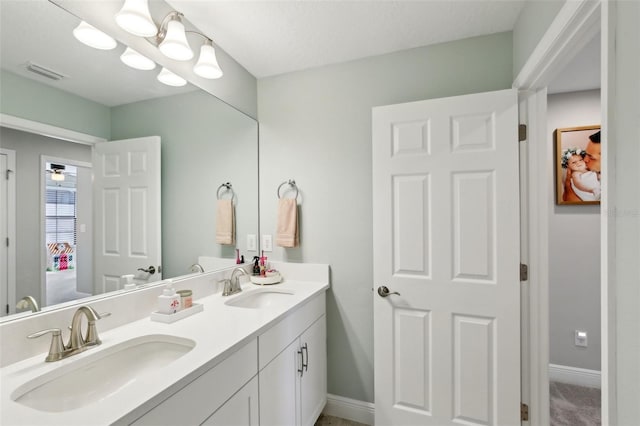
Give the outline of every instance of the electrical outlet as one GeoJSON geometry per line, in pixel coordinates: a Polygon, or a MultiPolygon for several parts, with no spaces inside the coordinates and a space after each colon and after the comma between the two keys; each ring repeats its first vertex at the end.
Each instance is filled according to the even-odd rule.
{"type": "Polygon", "coordinates": [[[575,330],[574,334],[575,338],[575,346],[583,347],[587,347],[588,340],[587,331],[575,330]]]}
{"type": "Polygon", "coordinates": [[[247,251],[256,251],[257,249],[257,238],[255,234],[248,234],[247,237],[247,251]]]}
{"type": "Polygon", "coordinates": [[[262,245],[261,249],[266,252],[270,252],[273,250],[272,241],[272,235],[263,235],[262,238],[262,245]]]}

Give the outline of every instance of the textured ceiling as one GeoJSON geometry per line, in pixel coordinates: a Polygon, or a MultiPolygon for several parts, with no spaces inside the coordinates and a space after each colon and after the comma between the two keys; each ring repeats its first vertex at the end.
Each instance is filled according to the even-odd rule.
{"type": "Polygon", "coordinates": [[[469,37],[512,30],[525,0],[489,0],[369,1],[312,0],[280,1],[228,1],[168,0],[169,4],[185,14],[186,18],[216,43],[255,76],[260,78],[335,63],[469,37]]]}

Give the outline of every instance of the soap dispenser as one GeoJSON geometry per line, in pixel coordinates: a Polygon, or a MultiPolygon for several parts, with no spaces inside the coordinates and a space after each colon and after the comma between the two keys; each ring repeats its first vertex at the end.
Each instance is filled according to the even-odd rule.
{"type": "Polygon", "coordinates": [[[166,288],[163,289],[162,295],[158,296],[158,312],[165,314],[173,314],[180,310],[180,295],[176,293],[175,289],[171,288],[171,283],[169,283],[166,288]]]}

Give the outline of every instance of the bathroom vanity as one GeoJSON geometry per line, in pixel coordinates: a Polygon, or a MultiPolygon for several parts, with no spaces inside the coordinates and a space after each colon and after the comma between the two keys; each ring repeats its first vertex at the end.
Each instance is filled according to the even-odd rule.
{"type": "MultiPolygon", "coordinates": [[[[1,408],[0,423],[4,425],[87,425],[91,424],[146,425],[285,425],[313,425],[326,403],[326,342],[325,295],[328,285],[328,265],[311,265],[313,272],[305,277],[304,265],[283,264],[279,268],[285,277],[285,282],[272,286],[259,286],[245,282],[242,293],[224,298],[219,291],[194,301],[204,306],[203,311],[170,324],[151,321],[148,316],[106,331],[99,330],[102,345],[60,361],[44,363],[45,353],[4,366],[1,370],[1,408]]],[[[217,273],[221,279],[231,275],[231,269],[217,273]]],[[[2,333],[3,345],[7,336],[2,333]]],[[[66,324],[55,324],[63,329],[66,324]]]]}

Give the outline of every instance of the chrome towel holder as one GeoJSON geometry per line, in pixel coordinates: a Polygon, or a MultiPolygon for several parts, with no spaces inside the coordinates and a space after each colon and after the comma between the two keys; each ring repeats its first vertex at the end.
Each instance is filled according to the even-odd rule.
{"type": "Polygon", "coordinates": [[[280,192],[281,188],[285,185],[288,185],[295,189],[295,195],[294,199],[297,199],[299,191],[295,181],[296,180],[290,179],[286,181],[281,183],[278,187],[277,191],[277,195],[278,199],[282,198],[281,194],[280,196],[280,192]]]}
{"type": "Polygon", "coordinates": [[[229,182],[225,182],[227,183],[222,183],[218,188],[216,193],[218,201],[219,200],[221,199],[221,193],[220,193],[223,188],[226,189],[226,192],[231,192],[231,199],[233,199],[235,195],[235,193],[232,188],[232,184],[229,182]]]}

